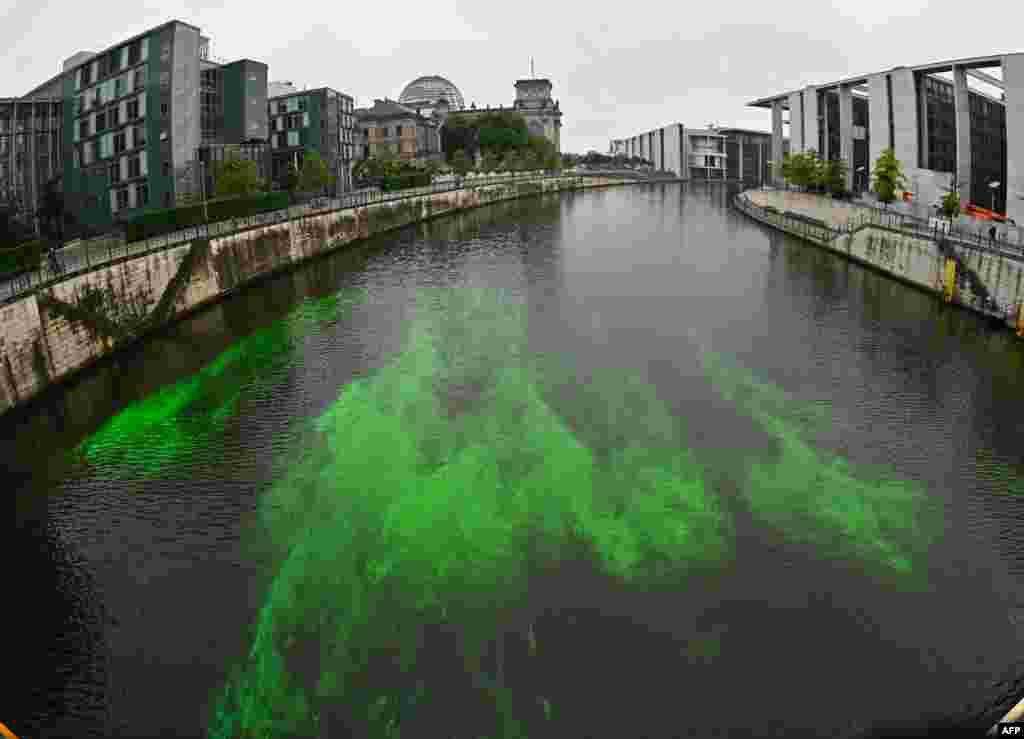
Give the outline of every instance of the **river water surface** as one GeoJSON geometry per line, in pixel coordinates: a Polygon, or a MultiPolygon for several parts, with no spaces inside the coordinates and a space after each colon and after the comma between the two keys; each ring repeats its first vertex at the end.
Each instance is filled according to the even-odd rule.
{"type": "Polygon", "coordinates": [[[1021,345],[1007,332],[990,332],[973,316],[748,220],[730,209],[724,186],[665,184],[548,196],[495,205],[384,235],[243,292],[129,351],[0,423],[5,485],[16,506],[6,529],[5,673],[0,719],[23,737],[278,736],[638,737],[851,735],[872,725],[955,715],[993,698],[992,681],[1014,673],[1024,644],[1021,586],[1024,582],[1021,345]]]}

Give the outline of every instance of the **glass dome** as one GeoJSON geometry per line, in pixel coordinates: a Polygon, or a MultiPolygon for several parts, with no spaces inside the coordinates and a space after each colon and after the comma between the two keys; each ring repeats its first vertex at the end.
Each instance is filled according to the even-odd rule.
{"type": "Polygon", "coordinates": [[[448,80],[439,76],[423,76],[414,80],[406,86],[399,97],[399,103],[412,108],[417,108],[433,109],[439,99],[443,96],[447,101],[450,110],[463,110],[464,102],[461,94],[457,87],[448,80]]]}

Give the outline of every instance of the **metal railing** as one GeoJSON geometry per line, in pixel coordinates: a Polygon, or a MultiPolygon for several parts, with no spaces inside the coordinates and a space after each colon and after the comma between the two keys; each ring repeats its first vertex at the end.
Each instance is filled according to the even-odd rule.
{"type": "Polygon", "coordinates": [[[570,179],[581,185],[583,177],[600,175],[585,174],[565,175],[548,172],[541,175],[536,174],[464,178],[421,187],[384,193],[378,189],[369,189],[346,194],[336,198],[318,198],[308,203],[279,210],[260,213],[245,217],[198,225],[136,242],[120,244],[109,243],[106,249],[97,253],[85,247],[78,256],[59,252],[56,257],[45,259],[38,269],[22,273],[0,282],[0,303],[6,302],[47,285],[112,262],[150,252],[163,250],[198,239],[219,237],[252,228],[286,222],[304,217],[388,202],[464,189],[469,190],[499,185],[559,179],[570,179]]]}
{"type": "Polygon", "coordinates": [[[754,219],[776,226],[785,231],[796,234],[821,244],[826,245],[844,233],[842,229],[822,223],[808,217],[793,213],[780,211],[774,208],[767,208],[756,205],[741,193],[735,196],[733,200],[734,206],[754,219]]]}

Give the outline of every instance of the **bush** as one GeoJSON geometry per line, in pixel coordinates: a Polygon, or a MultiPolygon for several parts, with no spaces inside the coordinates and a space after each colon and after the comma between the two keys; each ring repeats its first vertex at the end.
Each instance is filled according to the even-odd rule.
{"type": "MultiPolygon", "coordinates": [[[[125,225],[126,242],[134,242],[204,223],[204,209],[202,203],[182,207],[150,211],[133,218],[125,225]]],[[[287,192],[273,192],[245,198],[235,198],[207,201],[207,208],[210,222],[246,217],[257,213],[287,208],[289,204],[289,196],[287,192]]]]}
{"type": "Polygon", "coordinates": [[[37,269],[47,248],[47,242],[43,239],[39,239],[20,243],[14,247],[0,248],[0,275],[11,275],[37,269]]]}
{"type": "Polygon", "coordinates": [[[389,192],[418,187],[427,186],[431,184],[431,176],[429,172],[421,172],[401,175],[393,175],[385,176],[381,185],[383,191],[389,192]]]}

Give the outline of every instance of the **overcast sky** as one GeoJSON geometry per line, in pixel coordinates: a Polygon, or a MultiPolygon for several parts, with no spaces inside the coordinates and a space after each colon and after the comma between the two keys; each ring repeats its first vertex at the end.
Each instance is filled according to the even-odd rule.
{"type": "Polygon", "coordinates": [[[609,139],[628,136],[674,122],[697,128],[708,123],[770,129],[770,113],[744,106],[751,99],[812,84],[893,67],[982,54],[1024,51],[1024,3],[988,0],[975,6],[957,0],[848,0],[842,3],[738,1],[728,3],[560,1],[374,0],[323,3],[301,0],[276,3],[188,0],[104,0],[100,3],[0,0],[0,96],[20,95],[59,71],[61,61],[79,50],[97,51],[173,18],[193,23],[212,39],[212,54],[231,60],[245,56],[269,64],[271,80],[289,80],[312,87],[327,85],[355,96],[359,106],[383,96],[395,97],[416,76],[436,73],[451,80],[476,106],[508,104],[514,99],[514,80],[529,76],[531,55],[535,58],[536,74],[551,79],[563,112],[562,151],[607,150],[609,139]],[[984,15],[968,13],[976,6],[984,15]]]}

